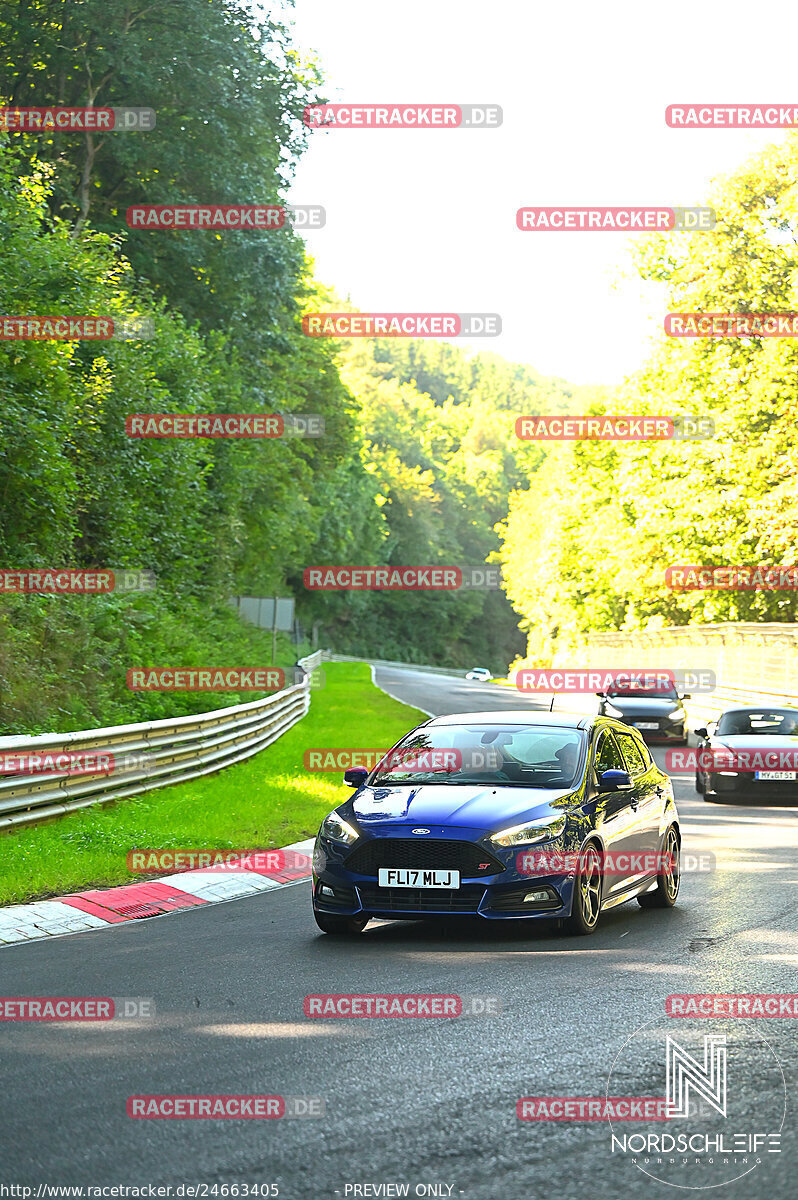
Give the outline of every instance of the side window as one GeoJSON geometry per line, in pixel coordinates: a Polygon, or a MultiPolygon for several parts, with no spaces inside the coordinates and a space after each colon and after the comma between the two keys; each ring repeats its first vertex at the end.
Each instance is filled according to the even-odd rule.
{"type": "Polygon", "coordinates": [[[636,739],[635,743],[643,759],[646,771],[655,763],[647,746],[636,739]]]}
{"type": "Polygon", "coordinates": [[[627,770],[626,766],[615,742],[608,730],[600,734],[594,758],[594,767],[597,778],[606,770],[613,769],[627,770]]]}
{"type": "Polygon", "coordinates": [[[628,765],[630,775],[635,776],[645,773],[648,768],[639,744],[632,734],[618,732],[616,735],[624,757],[628,765]]]}

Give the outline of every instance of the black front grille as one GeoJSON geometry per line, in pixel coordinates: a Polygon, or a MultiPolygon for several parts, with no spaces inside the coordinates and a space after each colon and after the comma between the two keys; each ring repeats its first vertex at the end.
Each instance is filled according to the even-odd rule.
{"type": "Polygon", "coordinates": [[[376,877],[380,868],[395,868],[457,870],[462,877],[480,877],[504,872],[505,866],[489,852],[472,842],[447,839],[432,839],[422,836],[413,839],[393,838],[376,838],[368,841],[355,848],[345,861],[346,870],[363,875],[376,877]]]}
{"type": "Polygon", "coordinates": [[[445,912],[476,913],[484,891],[482,887],[453,890],[439,889],[384,888],[368,886],[359,886],[359,891],[363,908],[367,910],[398,912],[430,911],[445,912]]]}

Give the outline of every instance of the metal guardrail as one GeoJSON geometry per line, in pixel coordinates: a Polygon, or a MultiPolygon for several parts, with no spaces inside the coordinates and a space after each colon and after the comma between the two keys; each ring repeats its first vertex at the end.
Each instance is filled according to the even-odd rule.
{"type": "Polygon", "coordinates": [[[0,776],[0,829],[31,824],[86,807],[136,796],[155,789],[210,774],[242,761],[273,743],[309,711],[311,672],[320,666],[326,651],[318,651],[298,662],[306,673],[302,681],[261,700],[200,714],[76,732],[0,738],[0,753],[24,755],[99,752],[113,757],[114,769],[65,775],[57,772],[0,776]]]}

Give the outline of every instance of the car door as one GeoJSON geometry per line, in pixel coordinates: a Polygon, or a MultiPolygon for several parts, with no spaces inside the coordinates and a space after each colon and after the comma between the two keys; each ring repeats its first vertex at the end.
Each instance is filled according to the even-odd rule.
{"type": "MultiPolygon", "coordinates": [[[[641,850],[641,831],[638,813],[640,805],[640,789],[633,784],[633,788],[614,792],[600,793],[596,810],[597,827],[603,836],[610,860],[605,866],[605,876],[602,894],[605,903],[628,887],[630,873],[625,866],[630,857],[641,850]]],[[[629,770],[612,730],[606,729],[599,732],[594,747],[593,768],[597,785],[602,771],[610,769],[629,770]]]]}
{"type": "MultiPolygon", "coordinates": [[[[640,743],[634,733],[616,732],[617,739],[633,783],[638,806],[637,815],[639,826],[637,849],[653,858],[659,848],[661,822],[667,796],[664,782],[646,747],[640,743]]],[[[648,869],[647,874],[657,873],[648,869]]]]}

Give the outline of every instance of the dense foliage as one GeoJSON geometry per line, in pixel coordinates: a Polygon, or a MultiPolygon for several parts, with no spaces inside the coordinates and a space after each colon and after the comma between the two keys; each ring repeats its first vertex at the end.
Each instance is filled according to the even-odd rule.
{"type": "MultiPolygon", "coordinates": [[[[130,697],[123,683],[128,665],[178,665],[268,653],[266,638],[240,627],[226,602],[232,594],[293,594],[302,628],[341,652],[500,670],[525,647],[538,657],[590,630],[740,618],[795,619],[791,593],[672,593],[664,587],[663,570],[670,563],[795,562],[796,353],[791,340],[671,341],[663,336],[647,368],[615,393],[569,386],[488,352],[473,355],[452,344],[399,338],[334,344],[302,335],[301,313],[342,303],[316,283],[301,240],[290,228],[266,232],[131,231],[125,209],[135,203],[263,203],[281,200],[305,144],[302,106],[323,97],[317,68],[294,48],[286,21],[239,0],[0,0],[0,104],[144,106],[157,110],[157,128],[147,133],[0,132],[0,313],[151,317],[153,339],[103,342],[0,342],[0,565],[134,566],[156,572],[158,595],[116,599],[0,598],[0,721],[8,729],[67,727],[179,710],[201,698],[130,697]],[[718,424],[715,440],[672,444],[526,443],[514,436],[515,416],[544,412],[600,411],[710,414],[718,424]],[[316,564],[475,565],[502,562],[507,591],[315,593],[303,589],[303,567],[316,564]],[[325,436],[261,441],[130,439],[123,429],[127,413],[148,412],[308,412],[324,417],[325,436]]],[[[714,233],[653,237],[637,243],[640,272],[663,289],[663,310],[753,311],[797,309],[798,139],[765,153],[707,198],[721,218],[714,233]]]]}
{"type": "MultiPolygon", "coordinates": [[[[795,621],[798,605],[794,591],[673,591],[665,586],[665,567],[674,564],[792,565],[798,562],[798,425],[798,350],[790,338],[672,339],[663,333],[647,367],[617,392],[607,412],[700,413],[715,420],[712,440],[631,444],[571,443],[548,453],[527,489],[514,492],[505,529],[503,555],[510,596],[530,633],[530,652],[545,658],[554,645],[568,645],[590,630],[628,629],[731,620],[795,621]],[[545,523],[537,519],[542,507],[549,515],[545,523]]],[[[643,278],[662,285],[663,312],[793,312],[798,310],[798,138],[792,135],[782,146],[771,147],[715,189],[708,201],[719,216],[716,230],[698,235],[657,235],[637,244],[637,264],[643,278]]]]}
{"type": "MultiPolygon", "coordinates": [[[[301,333],[300,314],[332,298],[319,294],[300,239],[288,228],[267,233],[130,231],[124,219],[129,204],[183,202],[249,203],[280,200],[304,142],[301,107],[318,95],[318,72],[295,52],[284,25],[236,0],[153,0],[139,5],[113,0],[0,2],[4,105],[147,106],[157,110],[156,130],[141,133],[15,132],[0,135],[0,311],[9,314],[93,314],[152,318],[156,334],[150,341],[0,342],[0,562],[11,569],[55,565],[147,568],[158,577],[158,595],[119,599],[7,598],[0,600],[0,718],[7,729],[67,727],[198,706],[202,698],[129,696],[124,687],[125,667],[160,660],[179,666],[243,651],[225,604],[230,594],[294,594],[303,629],[321,624],[321,638],[339,650],[455,664],[480,660],[500,669],[523,645],[504,593],[318,595],[303,591],[302,567],[317,563],[480,564],[499,547],[493,526],[504,514],[505,493],[523,483],[523,458],[512,441],[512,417],[534,401],[568,406],[568,389],[487,354],[471,360],[453,346],[385,342],[341,352],[301,333]],[[324,417],[324,437],[273,441],[138,440],[125,435],[126,414],[146,412],[310,412],[324,417]]],[[[248,654],[263,655],[266,644],[251,634],[248,654]]]]}

